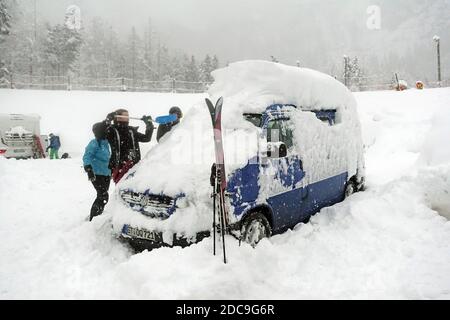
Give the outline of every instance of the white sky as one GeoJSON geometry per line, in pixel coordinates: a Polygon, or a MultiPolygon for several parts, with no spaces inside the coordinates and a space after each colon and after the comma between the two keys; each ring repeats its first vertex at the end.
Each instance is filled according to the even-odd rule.
{"type": "MultiPolygon", "coordinates": [[[[39,17],[55,23],[62,21],[66,7],[72,4],[80,6],[84,22],[96,15],[113,24],[119,34],[126,35],[133,25],[141,31],[151,17],[153,24],[169,47],[197,55],[203,55],[207,53],[217,53],[223,62],[252,58],[268,59],[272,54],[282,62],[292,64],[297,60],[309,66],[323,69],[323,65],[328,64],[330,59],[340,59],[343,54],[356,55],[364,58],[375,54],[379,57],[393,52],[400,56],[414,46],[430,46],[430,51],[423,54],[432,55],[432,43],[428,45],[428,38],[435,33],[441,33],[441,37],[450,38],[450,20],[447,15],[450,10],[450,0],[37,0],[39,17]],[[366,11],[369,5],[379,5],[381,12],[381,30],[375,31],[367,29],[366,22],[369,17],[366,11]]],[[[17,0],[32,7],[34,0],[17,0]]]]}

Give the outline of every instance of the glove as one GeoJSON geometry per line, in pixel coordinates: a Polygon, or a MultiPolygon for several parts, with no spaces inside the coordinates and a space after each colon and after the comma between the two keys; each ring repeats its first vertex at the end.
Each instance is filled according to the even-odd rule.
{"type": "Polygon", "coordinates": [[[116,112],[111,112],[113,113],[109,113],[106,118],[106,119],[110,124],[113,120],[114,121],[116,114],[117,116],[116,112]]]}
{"type": "Polygon", "coordinates": [[[152,124],[152,117],[150,116],[143,116],[142,119],[146,125],[152,124]]]}
{"type": "Polygon", "coordinates": [[[91,165],[89,165],[84,167],[85,172],[89,175],[88,176],[89,181],[94,182],[96,179],[95,173],[94,173],[91,165]]]}
{"type": "Polygon", "coordinates": [[[214,163],[211,168],[210,183],[212,187],[215,187],[216,183],[216,164],[214,163]]]}
{"type": "Polygon", "coordinates": [[[153,121],[152,122],[152,117],[150,116],[144,116],[143,115],[142,120],[146,125],[147,128],[154,128],[153,121]]]}

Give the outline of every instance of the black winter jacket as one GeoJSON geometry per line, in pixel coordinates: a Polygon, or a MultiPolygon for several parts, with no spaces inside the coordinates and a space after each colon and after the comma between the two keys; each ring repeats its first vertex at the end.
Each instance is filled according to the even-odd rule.
{"type": "Polygon", "coordinates": [[[141,156],[139,142],[150,142],[151,140],[154,129],[152,125],[146,127],[146,132],[143,134],[138,132],[138,127],[122,127],[115,125],[110,125],[107,130],[106,135],[107,139],[110,143],[111,151],[110,168],[118,168],[125,162],[131,160],[135,164],[141,160],[141,156]]]}
{"type": "Polygon", "coordinates": [[[179,120],[175,121],[177,122],[168,123],[168,124],[159,125],[157,133],[157,141],[159,142],[164,136],[165,135],[172,130],[172,128],[179,124],[179,120]]]}

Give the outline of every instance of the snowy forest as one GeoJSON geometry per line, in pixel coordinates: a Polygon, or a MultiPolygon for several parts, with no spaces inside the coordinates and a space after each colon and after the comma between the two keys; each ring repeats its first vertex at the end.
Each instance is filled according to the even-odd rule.
{"type": "MultiPolygon", "coordinates": [[[[63,0],[57,2],[46,0],[1,0],[1,26],[0,61],[4,65],[0,77],[4,87],[57,89],[76,88],[78,80],[89,90],[129,89],[160,91],[173,91],[177,85],[186,92],[202,92],[212,80],[210,72],[235,61],[250,59],[275,60],[285,64],[311,68],[330,74],[355,91],[390,89],[399,80],[407,80],[411,85],[420,80],[430,87],[439,86],[436,69],[436,45],[432,38],[438,34],[442,40],[442,52],[448,52],[450,21],[446,15],[450,0],[345,1],[341,2],[326,0],[321,2],[288,0],[259,2],[255,0],[218,2],[213,4],[205,0],[180,1],[136,0],[125,6],[118,0],[105,1],[63,0]],[[82,8],[80,30],[67,28],[67,21],[71,19],[69,8],[73,3],[82,8]],[[379,25],[372,29],[367,26],[374,13],[379,15],[379,25]],[[276,17],[268,20],[262,17],[276,17]]],[[[442,83],[449,85],[449,56],[442,54],[442,83]]]]}
{"type": "MultiPolygon", "coordinates": [[[[3,84],[14,81],[19,82],[18,76],[27,76],[23,81],[39,82],[70,77],[78,79],[85,78],[84,82],[96,79],[110,80],[115,79],[119,80],[127,79],[129,86],[137,86],[139,81],[155,82],[162,83],[166,81],[171,86],[172,80],[189,85],[207,84],[212,82],[211,72],[219,67],[218,55],[209,55],[199,58],[187,52],[169,48],[153,26],[149,17],[144,34],[140,34],[132,25],[125,40],[120,39],[114,27],[97,16],[83,23],[80,29],[70,27],[75,13],[68,8],[66,14],[61,16],[61,22],[53,25],[45,21],[37,21],[33,15],[33,10],[27,10],[16,1],[0,0],[0,18],[1,40],[0,46],[2,70],[0,77],[3,84]]],[[[96,84],[109,85],[104,81],[96,84]]]]}

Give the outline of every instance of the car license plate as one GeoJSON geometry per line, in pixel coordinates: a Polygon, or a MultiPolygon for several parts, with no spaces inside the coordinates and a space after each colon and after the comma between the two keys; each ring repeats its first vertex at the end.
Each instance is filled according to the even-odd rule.
{"type": "Polygon", "coordinates": [[[124,234],[128,236],[133,238],[137,238],[152,241],[156,241],[157,239],[157,233],[150,231],[144,229],[134,228],[130,226],[125,226],[124,230],[124,234]]]}
{"type": "Polygon", "coordinates": [[[27,150],[21,149],[14,149],[14,151],[12,152],[17,153],[23,153],[27,150]]]}

